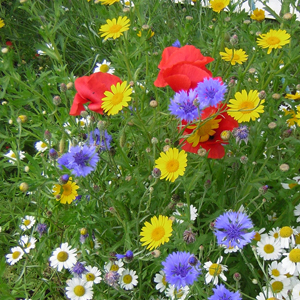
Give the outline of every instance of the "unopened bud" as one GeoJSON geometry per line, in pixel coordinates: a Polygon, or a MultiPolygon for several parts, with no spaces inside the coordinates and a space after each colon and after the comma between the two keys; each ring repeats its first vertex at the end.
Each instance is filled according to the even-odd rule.
{"type": "Polygon", "coordinates": [[[209,180],[205,180],[207,181],[204,183],[204,188],[207,189],[211,186],[211,180],[207,179],[209,180]]]}
{"type": "Polygon", "coordinates": [[[45,130],[44,134],[44,138],[48,140],[50,140],[52,136],[49,130],[45,130]]]}
{"type": "Polygon", "coordinates": [[[292,129],[288,129],[284,131],[282,135],[283,135],[283,138],[287,138],[291,136],[292,132],[292,129]]]}
{"type": "Polygon", "coordinates": [[[146,25],[142,25],[142,29],[144,30],[148,30],[150,28],[148,24],[144,24],[146,25]]]}
{"type": "Polygon", "coordinates": [[[266,93],[263,89],[262,91],[260,91],[259,95],[258,95],[260,100],[262,100],[266,98],[266,93]]]}
{"type": "Polygon", "coordinates": [[[228,85],[230,87],[234,87],[236,83],[236,80],[233,78],[231,78],[228,85]]]}
{"type": "Polygon", "coordinates": [[[285,172],[289,170],[289,165],[284,163],[285,164],[281,164],[279,168],[280,168],[281,171],[285,172]]]}
{"type": "Polygon", "coordinates": [[[27,183],[23,182],[22,182],[19,187],[20,191],[25,193],[28,189],[28,187],[29,187],[27,183]]]}
{"type": "Polygon", "coordinates": [[[30,170],[29,166],[25,166],[24,170],[27,174],[30,170]]]}
{"type": "Polygon", "coordinates": [[[240,273],[237,272],[233,274],[233,278],[236,282],[240,281],[242,277],[240,273]]]}
{"type": "Polygon", "coordinates": [[[81,236],[82,235],[86,235],[88,232],[86,228],[81,228],[80,231],[81,236]]]}
{"type": "Polygon", "coordinates": [[[191,16],[186,16],[186,20],[193,20],[193,17],[191,16]]]}
{"type": "Polygon", "coordinates": [[[288,20],[292,19],[293,16],[294,15],[289,12],[288,12],[284,14],[283,17],[284,20],[288,20]]]}
{"type": "Polygon", "coordinates": [[[8,53],[9,49],[5,47],[6,48],[2,48],[1,51],[4,55],[5,54],[8,53]]]}
{"type": "Polygon", "coordinates": [[[296,87],[296,88],[299,92],[300,88],[300,84],[297,84],[296,87]]]}
{"type": "Polygon", "coordinates": [[[20,115],[19,117],[18,115],[17,122],[20,123],[25,123],[27,120],[28,119],[26,115],[20,115]]]}
{"type": "Polygon", "coordinates": [[[64,152],[65,145],[65,141],[63,137],[60,141],[59,146],[59,152],[62,153],[64,152]]]}
{"type": "Polygon", "coordinates": [[[73,83],[71,82],[69,82],[66,86],[68,90],[72,88],[73,87],[73,83]]]}
{"type": "Polygon", "coordinates": [[[230,42],[232,45],[236,45],[238,42],[238,36],[236,35],[234,35],[230,38],[230,42]]]}
{"type": "Polygon", "coordinates": [[[97,124],[97,128],[101,131],[104,131],[106,127],[107,123],[108,122],[104,121],[100,120],[97,124]]]}
{"type": "Polygon", "coordinates": [[[56,150],[52,148],[49,150],[49,152],[50,158],[54,160],[58,158],[58,154],[56,150]]]}
{"type": "Polygon", "coordinates": [[[123,132],[121,134],[119,142],[121,148],[124,148],[126,141],[126,135],[124,129],[123,132]]]}
{"type": "Polygon", "coordinates": [[[177,219],[173,216],[170,216],[169,219],[170,220],[173,222],[177,219]]]}
{"type": "Polygon", "coordinates": [[[66,184],[69,180],[69,175],[67,174],[65,174],[61,176],[59,180],[60,183],[62,184],[66,184]]]}
{"type": "Polygon", "coordinates": [[[60,86],[60,91],[62,92],[66,92],[67,90],[67,85],[65,83],[61,83],[60,86]]]}
{"type": "Polygon", "coordinates": [[[152,171],[152,176],[155,178],[160,178],[161,174],[161,173],[160,169],[156,168],[155,167],[152,171]]]}
{"type": "Polygon", "coordinates": [[[160,251],[156,249],[157,250],[152,251],[151,253],[153,257],[158,258],[160,256],[161,252],[160,251]]]}
{"type": "Polygon", "coordinates": [[[225,141],[229,140],[231,134],[229,130],[224,130],[223,132],[222,130],[220,137],[221,135],[221,139],[225,141]]]}
{"type": "Polygon", "coordinates": [[[53,103],[56,107],[57,106],[61,104],[61,98],[58,96],[54,96],[53,99],[53,103]]]}
{"type": "Polygon", "coordinates": [[[281,95],[277,93],[274,93],[272,96],[273,99],[278,100],[281,98],[281,95]]]}
{"type": "Polygon", "coordinates": [[[170,149],[170,146],[169,145],[166,145],[163,147],[163,151],[166,152],[170,149]]]}
{"type": "Polygon", "coordinates": [[[89,115],[87,111],[82,111],[81,110],[80,115],[82,118],[87,118],[89,115]]]}
{"type": "Polygon", "coordinates": [[[246,164],[248,161],[247,155],[246,157],[245,155],[240,157],[240,161],[242,164],[246,164]]]}
{"type": "Polygon", "coordinates": [[[192,266],[196,266],[198,263],[198,259],[193,255],[189,258],[188,263],[192,266]]]}
{"type": "Polygon", "coordinates": [[[151,100],[150,102],[150,106],[154,108],[158,106],[158,102],[155,100],[151,100]]]}
{"type": "Polygon", "coordinates": [[[265,186],[261,186],[259,189],[259,193],[261,194],[265,194],[268,190],[268,185],[263,185],[265,186]]]}
{"type": "Polygon", "coordinates": [[[199,148],[197,152],[197,153],[200,157],[204,157],[207,153],[206,149],[202,148],[199,148]]]}
{"type": "Polygon", "coordinates": [[[268,125],[269,130],[270,129],[272,129],[276,128],[277,124],[274,122],[270,122],[268,125]]]}
{"type": "Polygon", "coordinates": [[[153,144],[157,144],[158,143],[158,139],[155,137],[154,136],[151,140],[152,145],[153,144]]]}

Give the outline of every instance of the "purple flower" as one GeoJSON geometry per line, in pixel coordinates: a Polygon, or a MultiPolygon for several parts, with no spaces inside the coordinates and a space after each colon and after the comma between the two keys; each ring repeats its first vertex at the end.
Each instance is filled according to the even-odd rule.
{"type": "Polygon", "coordinates": [[[233,132],[233,136],[236,138],[236,142],[240,144],[243,140],[247,145],[248,140],[249,130],[247,126],[243,125],[239,127],[234,129],[233,132]]]}
{"type": "Polygon", "coordinates": [[[166,259],[162,264],[164,267],[163,271],[165,272],[166,276],[166,281],[171,284],[176,286],[177,290],[188,285],[193,284],[201,273],[200,262],[195,262],[195,265],[192,266],[190,263],[190,257],[195,257],[188,252],[181,252],[177,251],[179,252],[174,252],[168,255],[166,259]]]}
{"type": "Polygon", "coordinates": [[[100,151],[110,150],[111,145],[110,144],[112,140],[112,136],[108,134],[106,130],[105,129],[104,133],[98,129],[93,130],[95,131],[90,132],[89,137],[89,141],[87,142],[91,145],[98,146],[100,146],[100,151]]]}
{"type": "Polygon", "coordinates": [[[71,170],[73,175],[77,176],[82,176],[84,177],[91,173],[95,168],[98,162],[99,158],[98,154],[96,152],[96,146],[90,146],[84,145],[83,147],[77,146],[71,147],[70,152],[65,154],[58,159],[58,163],[60,168],[62,169],[62,165],[71,170]]]}
{"type": "Polygon", "coordinates": [[[128,261],[130,261],[128,262],[132,261],[133,257],[133,252],[130,250],[128,250],[124,255],[120,254],[117,254],[115,255],[118,260],[124,258],[128,261]]]}
{"type": "Polygon", "coordinates": [[[225,83],[223,83],[217,78],[204,78],[203,82],[199,82],[195,90],[198,96],[199,101],[200,105],[200,109],[203,109],[204,107],[211,106],[217,106],[218,103],[224,100],[224,95],[227,91],[227,87],[225,83]]]}
{"type": "Polygon", "coordinates": [[[52,148],[49,150],[49,152],[50,158],[56,160],[58,158],[58,154],[56,150],[52,148]]]}
{"type": "Polygon", "coordinates": [[[207,299],[209,300],[242,300],[242,299],[239,292],[232,292],[225,288],[226,287],[222,284],[218,285],[215,286],[217,287],[213,288],[214,294],[207,299]]]}
{"type": "Polygon", "coordinates": [[[117,284],[120,277],[120,274],[118,272],[114,271],[110,271],[105,274],[104,281],[109,285],[115,287],[117,287],[117,284]]]}
{"type": "Polygon", "coordinates": [[[232,247],[237,247],[241,249],[253,239],[256,231],[247,232],[253,228],[253,224],[249,217],[245,214],[241,212],[237,212],[229,211],[220,216],[216,219],[214,227],[215,229],[214,234],[216,235],[218,244],[221,245],[225,245],[227,248],[232,247]]]}
{"type": "Polygon", "coordinates": [[[39,223],[37,226],[36,230],[37,230],[40,236],[40,238],[43,234],[47,233],[47,225],[43,223],[39,223]]]}
{"type": "Polygon", "coordinates": [[[82,274],[87,271],[84,265],[85,264],[83,264],[78,261],[73,267],[72,269],[72,273],[73,273],[79,276],[80,278],[82,274]]]}
{"type": "Polygon", "coordinates": [[[169,111],[178,118],[182,120],[186,120],[188,122],[192,121],[198,118],[198,110],[196,106],[195,107],[194,102],[197,98],[197,93],[193,90],[189,90],[188,92],[184,91],[179,91],[181,92],[176,93],[169,106],[169,111]]]}
{"type": "Polygon", "coordinates": [[[178,39],[171,45],[174,47],[181,48],[181,45],[179,40],[178,39]]]}

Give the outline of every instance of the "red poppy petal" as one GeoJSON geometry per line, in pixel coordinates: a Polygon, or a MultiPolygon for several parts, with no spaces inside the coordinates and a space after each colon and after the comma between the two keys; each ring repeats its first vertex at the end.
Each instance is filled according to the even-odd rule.
{"type": "Polygon", "coordinates": [[[88,101],[84,99],[77,93],[75,96],[73,103],[70,110],[69,114],[75,116],[80,115],[81,111],[85,111],[83,104],[87,103],[88,101]]]}
{"type": "Polygon", "coordinates": [[[157,79],[154,82],[154,86],[159,87],[164,87],[168,85],[168,84],[165,80],[163,75],[164,71],[165,70],[161,70],[158,75],[157,79]]]}
{"type": "Polygon", "coordinates": [[[168,47],[163,50],[161,62],[159,63],[158,68],[161,69],[168,68],[166,67],[170,66],[170,58],[172,54],[178,51],[179,51],[180,48],[176,47],[168,47]]]}

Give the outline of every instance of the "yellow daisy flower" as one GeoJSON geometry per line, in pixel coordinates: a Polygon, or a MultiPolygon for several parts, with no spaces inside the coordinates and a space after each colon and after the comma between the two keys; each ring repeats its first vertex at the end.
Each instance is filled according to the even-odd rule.
{"type": "Polygon", "coordinates": [[[259,22],[264,20],[265,18],[265,14],[264,10],[258,9],[258,8],[254,10],[250,17],[250,18],[259,22]]]}
{"type": "Polygon", "coordinates": [[[0,28],[4,27],[5,25],[4,20],[0,18],[0,28]]]}
{"type": "Polygon", "coordinates": [[[183,150],[180,151],[176,148],[170,148],[166,153],[162,152],[160,153],[160,157],[154,162],[156,163],[155,168],[158,168],[161,172],[160,180],[165,178],[170,181],[173,182],[177,179],[179,175],[181,176],[183,175],[185,171],[185,167],[187,166],[187,155],[185,151],[183,150]]]}
{"type": "Polygon", "coordinates": [[[259,94],[257,90],[250,90],[248,95],[246,90],[242,90],[242,92],[235,93],[235,99],[230,99],[227,105],[230,109],[226,112],[240,123],[245,122],[259,118],[259,114],[264,112],[264,106],[262,105],[266,100],[259,100],[259,94]]]}
{"type": "Polygon", "coordinates": [[[155,216],[151,218],[151,223],[147,222],[145,222],[144,226],[141,231],[140,235],[142,236],[141,241],[142,242],[143,242],[142,246],[148,245],[146,248],[150,250],[155,249],[161,245],[169,241],[169,238],[172,234],[173,229],[172,228],[172,221],[166,216],[159,215],[158,219],[156,216],[155,216]]]}
{"type": "Polygon", "coordinates": [[[131,96],[132,90],[125,80],[121,85],[119,82],[115,85],[111,85],[111,91],[107,91],[103,93],[106,97],[102,99],[103,103],[102,102],[101,108],[109,115],[114,115],[118,113],[123,107],[127,107],[128,103],[131,99],[130,94],[131,96]]]}
{"type": "Polygon", "coordinates": [[[210,3],[210,7],[211,7],[213,11],[220,13],[225,7],[229,5],[230,0],[211,0],[210,3]]]}
{"type": "Polygon", "coordinates": [[[59,203],[66,204],[66,203],[71,204],[73,200],[74,201],[77,196],[78,195],[77,190],[79,187],[74,181],[73,183],[70,176],[70,180],[67,183],[62,185],[58,184],[55,184],[54,188],[53,186],[53,195],[56,196],[60,196],[60,199],[59,197],[55,197],[58,199],[56,200],[61,202],[59,203]]]}
{"type": "Polygon", "coordinates": [[[99,3],[99,2],[103,5],[111,5],[115,3],[121,1],[119,0],[99,0],[95,1],[95,3],[99,3]]]}
{"type": "Polygon", "coordinates": [[[225,48],[225,52],[220,52],[220,54],[223,60],[232,62],[231,63],[231,65],[235,65],[236,63],[241,64],[246,61],[247,61],[248,57],[248,56],[244,50],[240,49],[236,50],[234,49],[230,49],[226,47],[225,48]]]}
{"type": "Polygon", "coordinates": [[[286,93],[285,98],[290,99],[296,100],[300,100],[300,94],[297,90],[296,94],[287,94],[286,93]]]}
{"type": "Polygon", "coordinates": [[[118,38],[126,31],[129,30],[130,22],[130,21],[126,16],[124,17],[119,16],[118,20],[115,19],[117,18],[113,18],[112,20],[107,19],[107,24],[101,26],[100,30],[99,31],[99,35],[102,31],[101,37],[104,37],[105,40],[109,38],[117,39],[118,38]]]}
{"type": "Polygon", "coordinates": [[[290,34],[289,34],[284,30],[278,29],[280,30],[275,30],[271,29],[268,33],[259,35],[259,37],[257,41],[258,46],[259,46],[263,48],[268,48],[267,54],[271,54],[272,49],[282,48],[282,46],[288,44],[290,41],[290,34]]]}
{"type": "Polygon", "coordinates": [[[291,127],[297,124],[299,127],[300,125],[300,106],[295,107],[297,108],[297,114],[293,111],[295,110],[290,110],[283,108],[283,110],[285,114],[285,116],[289,116],[290,114],[291,118],[289,119],[287,119],[287,123],[289,127],[291,127]]]}

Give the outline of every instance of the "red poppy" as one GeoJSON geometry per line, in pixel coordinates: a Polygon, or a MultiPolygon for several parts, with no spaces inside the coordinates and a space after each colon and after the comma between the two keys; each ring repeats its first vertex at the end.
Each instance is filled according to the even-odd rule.
{"type": "Polygon", "coordinates": [[[80,115],[81,111],[85,111],[84,104],[90,102],[88,108],[93,111],[98,113],[103,114],[103,110],[101,107],[102,103],[102,99],[105,97],[104,92],[106,91],[110,91],[112,85],[116,85],[118,82],[123,83],[119,77],[108,73],[98,72],[88,76],[84,76],[79,78],[75,80],[75,88],[77,91],[70,111],[70,115],[80,115]]]}
{"type": "Polygon", "coordinates": [[[180,48],[176,47],[169,47],[165,48],[162,54],[162,59],[158,67],[160,71],[157,78],[154,83],[155,86],[160,87],[164,87],[168,85],[176,92],[183,90],[187,91],[196,87],[198,83],[204,80],[204,78],[211,77],[212,73],[204,66],[207,64],[214,60],[214,59],[210,57],[206,57],[202,55],[200,50],[191,45],[187,45],[180,48]]]}
{"type": "Polygon", "coordinates": [[[6,45],[8,46],[12,46],[13,45],[11,41],[6,41],[6,45]]]}
{"type": "MultiPolygon", "coordinates": [[[[235,128],[239,126],[237,121],[225,112],[218,114],[217,112],[220,108],[222,112],[228,107],[223,104],[219,104],[218,107],[208,107],[204,109],[201,115],[201,122],[203,125],[196,129],[199,123],[192,124],[185,129],[183,135],[189,135],[188,139],[181,139],[180,142],[182,145],[182,149],[188,152],[195,153],[202,147],[207,151],[209,151],[208,158],[217,159],[224,157],[225,151],[223,145],[229,142],[222,140],[221,135],[222,131],[231,131],[235,128]],[[205,122],[206,118],[210,118],[211,119],[205,122]]],[[[182,122],[183,127],[188,123],[182,122]]]]}

